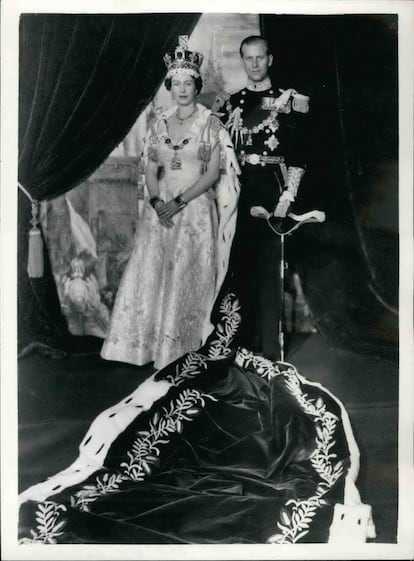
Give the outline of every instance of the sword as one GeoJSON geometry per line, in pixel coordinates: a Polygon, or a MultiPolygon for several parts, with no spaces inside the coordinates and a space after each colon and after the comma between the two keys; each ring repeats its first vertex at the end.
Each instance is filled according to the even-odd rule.
{"type": "Polygon", "coordinates": [[[280,268],[279,272],[280,276],[280,297],[281,311],[279,321],[279,333],[280,355],[280,361],[284,362],[285,355],[284,348],[284,285],[286,264],[285,263],[285,236],[290,235],[296,230],[306,223],[323,223],[327,217],[323,211],[313,210],[299,215],[290,212],[285,219],[281,220],[260,206],[255,206],[250,209],[251,216],[266,220],[272,231],[281,238],[281,247],[280,268]],[[286,226],[290,226],[282,230],[282,226],[286,226]]]}

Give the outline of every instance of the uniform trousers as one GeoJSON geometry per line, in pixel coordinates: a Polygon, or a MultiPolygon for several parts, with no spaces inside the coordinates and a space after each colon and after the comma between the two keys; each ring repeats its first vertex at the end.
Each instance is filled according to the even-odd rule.
{"type": "Polygon", "coordinates": [[[259,167],[246,165],[243,169],[241,179],[241,190],[239,202],[237,226],[229,266],[231,290],[235,292],[240,300],[242,321],[239,332],[239,344],[257,352],[262,352],[264,356],[272,360],[280,360],[279,323],[281,311],[281,283],[280,276],[281,238],[272,231],[265,220],[252,217],[250,213],[251,206],[262,206],[272,213],[276,205],[280,194],[280,180],[274,166],[259,167]]]}

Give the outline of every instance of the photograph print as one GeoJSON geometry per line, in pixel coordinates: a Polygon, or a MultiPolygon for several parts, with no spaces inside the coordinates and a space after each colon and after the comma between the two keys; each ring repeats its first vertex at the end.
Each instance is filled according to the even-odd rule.
{"type": "Polygon", "coordinates": [[[303,544],[325,544],[336,547],[397,543],[399,523],[398,435],[399,403],[399,26],[399,13],[57,13],[23,12],[19,15],[17,381],[18,411],[18,543],[22,553],[27,545],[74,544],[274,545],[303,544]]]}

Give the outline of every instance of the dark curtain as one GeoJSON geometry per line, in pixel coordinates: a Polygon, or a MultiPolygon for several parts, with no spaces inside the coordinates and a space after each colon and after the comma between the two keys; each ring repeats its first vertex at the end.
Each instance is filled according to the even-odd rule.
{"type": "MultiPolygon", "coordinates": [[[[55,197],[78,185],[98,167],[125,136],[139,115],[154,95],[162,80],[165,72],[163,54],[175,48],[179,34],[190,34],[200,14],[144,14],[125,15],[23,14],[20,21],[19,125],[19,181],[34,199],[41,200],[55,197]]],[[[70,336],[60,309],[58,298],[47,255],[45,250],[45,273],[42,279],[29,279],[26,271],[27,257],[27,242],[31,205],[27,197],[19,193],[18,224],[19,301],[18,306],[20,351],[34,341],[65,350],[85,348],[98,343],[88,339],[70,336]]]]}
{"type": "Polygon", "coordinates": [[[388,358],[397,357],[398,341],[398,98],[397,88],[398,48],[397,42],[398,22],[395,15],[286,16],[264,15],[261,19],[262,32],[268,40],[275,59],[272,69],[279,83],[311,96],[309,152],[309,165],[301,188],[304,195],[304,209],[317,208],[326,212],[328,220],[322,226],[308,225],[291,238],[291,266],[298,269],[315,324],[322,335],[335,345],[388,358]]]}

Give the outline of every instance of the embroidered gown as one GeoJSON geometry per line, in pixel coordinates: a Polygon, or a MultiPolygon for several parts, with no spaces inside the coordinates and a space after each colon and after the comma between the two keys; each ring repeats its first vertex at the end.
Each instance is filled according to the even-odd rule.
{"type": "MultiPolygon", "coordinates": [[[[134,247],[119,287],[111,319],[109,331],[101,352],[103,358],[140,365],[153,361],[155,368],[159,369],[181,356],[186,352],[200,347],[211,310],[217,286],[217,261],[218,213],[213,188],[193,200],[173,218],[174,226],[170,230],[161,225],[156,213],[149,203],[149,194],[145,198],[143,211],[138,224],[134,247]]],[[[149,139],[152,156],[157,158],[162,169],[159,182],[160,198],[167,201],[180,194],[197,181],[201,172],[201,162],[198,156],[200,141],[209,112],[198,104],[199,118],[195,120],[189,134],[179,139],[171,139],[168,130],[167,118],[161,118],[155,125],[149,139]]],[[[217,125],[211,132],[214,145],[219,141],[217,125]]]]}

